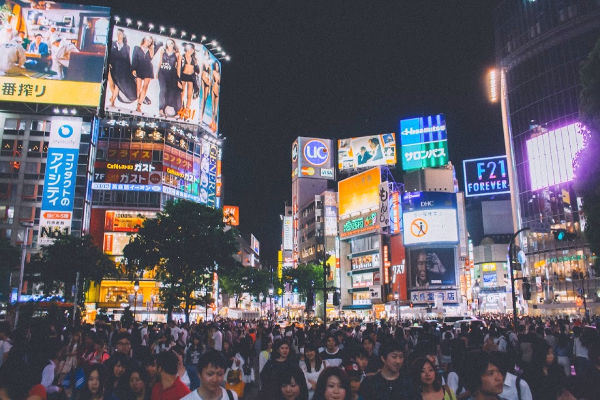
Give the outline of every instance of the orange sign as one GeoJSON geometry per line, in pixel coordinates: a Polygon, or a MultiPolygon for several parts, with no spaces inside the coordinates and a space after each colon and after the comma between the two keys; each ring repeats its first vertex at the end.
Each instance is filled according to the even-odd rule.
{"type": "Polygon", "coordinates": [[[224,206],[223,207],[223,222],[228,225],[233,226],[239,226],[239,207],[235,206],[230,206],[226,205],[224,206]]]}
{"type": "Polygon", "coordinates": [[[380,169],[377,167],[343,180],[338,183],[339,208],[339,215],[342,217],[352,213],[368,211],[370,209],[375,209],[379,207],[379,186],[381,182],[380,169]]]}

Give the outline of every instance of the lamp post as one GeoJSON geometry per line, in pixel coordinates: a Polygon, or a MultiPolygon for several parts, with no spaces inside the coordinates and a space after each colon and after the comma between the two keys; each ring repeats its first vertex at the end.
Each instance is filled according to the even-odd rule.
{"type": "Polygon", "coordinates": [[[22,243],[22,250],[20,267],[19,284],[17,294],[17,303],[15,317],[14,327],[16,328],[18,323],[20,307],[21,297],[21,293],[23,288],[24,274],[25,263],[27,251],[27,247],[29,239],[29,231],[33,226],[33,222],[22,222],[21,225],[25,228],[25,232],[24,237],[22,243]]]}
{"type": "Polygon", "coordinates": [[[137,303],[137,297],[140,286],[139,285],[139,280],[136,279],[134,283],[134,314],[133,312],[134,319],[134,323],[136,319],[137,303]]]}
{"type": "Polygon", "coordinates": [[[394,296],[396,308],[397,318],[397,323],[401,322],[400,321],[400,316],[399,299],[399,295],[398,291],[395,291],[394,296]]]}
{"type": "Polygon", "coordinates": [[[273,299],[274,289],[272,285],[271,285],[268,290],[269,292],[270,305],[269,306],[269,313],[271,317],[273,314],[273,299]]]}

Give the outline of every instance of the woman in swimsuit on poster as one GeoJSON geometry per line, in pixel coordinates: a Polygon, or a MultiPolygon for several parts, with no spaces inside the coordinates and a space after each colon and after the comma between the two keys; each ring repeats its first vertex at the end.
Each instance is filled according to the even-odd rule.
{"type": "Polygon", "coordinates": [[[211,98],[212,108],[212,120],[210,126],[213,132],[217,132],[217,119],[219,107],[219,100],[220,80],[221,76],[220,71],[220,65],[216,60],[213,65],[212,78],[211,98]]]}
{"type": "Polygon", "coordinates": [[[186,43],[184,46],[184,52],[181,63],[181,71],[180,75],[182,108],[179,114],[183,116],[184,119],[188,119],[191,117],[192,99],[194,92],[194,86],[196,82],[196,76],[200,71],[196,54],[194,43],[186,43]]]}
{"type": "Polygon", "coordinates": [[[141,112],[141,107],[142,103],[146,104],[150,104],[150,100],[145,98],[150,82],[154,77],[152,62],[155,52],[154,41],[151,36],[145,36],[142,40],[140,46],[136,46],[133,51],[132,62],[132,72],[136,79],[137,95],[137,106],[136,111],[141,112]]]}
{"type": "Polygon", "coordinates": [[[202,123],[204,117],[207,100],[210,90],[211,83],[210,68],[210,57],[206,48],[203,49],[202,62],[201,82],[202,90],[202,101],[200,107],[200,115],[199,122],[202,123]]]}

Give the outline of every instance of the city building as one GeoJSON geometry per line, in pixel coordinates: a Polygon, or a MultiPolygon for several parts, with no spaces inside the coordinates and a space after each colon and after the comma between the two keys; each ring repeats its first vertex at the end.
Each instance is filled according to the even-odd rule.
{"type": "Polygon", "coordinates": [[[583,128],[578,119],[579,67],[600,37],[600,3],[590,0],[532,1],[504,0],[497,6],[495,18],[496,53],[500,76],[500,88],[505,140],[511,185],[511,202],[515,230],[536,225],[548,227],[555,232],[561,228],[569,233],[564,240],[550,232],[546,233],[528,232],[522,235],[519,242],[527,257],[527,264],[522,271],[531,282],[530,313],[582,312],[580,293],[587,298],[587,306],[597,312],[600,305],[597,294],[600,287],[600,278],[594,276],[592,266],[597,257],[590,252],[582,233],[585,219],[581,212],[581,201],[573,187],[573,158],[583,146],[583,128]]]}

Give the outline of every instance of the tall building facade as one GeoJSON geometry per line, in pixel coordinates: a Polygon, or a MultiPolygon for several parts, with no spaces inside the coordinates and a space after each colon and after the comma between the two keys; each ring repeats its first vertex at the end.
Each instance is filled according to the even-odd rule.
{"type": "Polygon", "coordinates": [[[597,278],[591,279],[594,256],[586,245],[582,232],[586,220],[581,213],[581,201],[573,187],[573,158],[583,146],[583,128],[578,120],[579,67],[600,37],[600,2],[593,0],[578,1],[574,0],[536,1],[504,0],[497,8],[495,19],[496,51],[498,64],[501,70],[501,81],[505,142],[511,167],[512,205],[516,230],[539,222],[553,230],[562,229],[569,231],[568,240],[560,240],[552,234],[530,233],[521,237],[521,246],[527,255],[528,265],[524,272],[531,278],[532,295],[528,312],[577,311],[576,300],[581,292],[593,300],[600,285],[597,278]]]}

